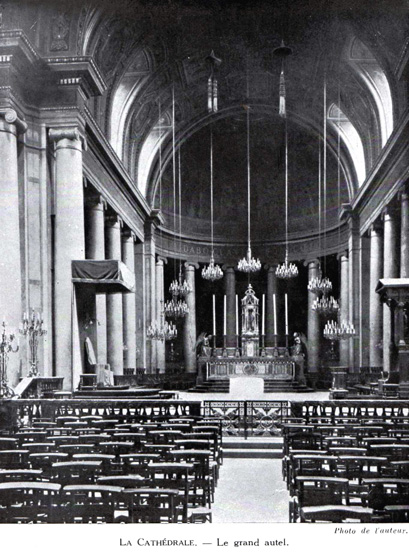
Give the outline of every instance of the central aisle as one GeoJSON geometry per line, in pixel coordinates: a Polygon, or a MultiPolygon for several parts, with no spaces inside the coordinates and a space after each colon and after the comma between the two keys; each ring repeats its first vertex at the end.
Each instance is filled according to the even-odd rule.
{"type": "Polygon", "coordinates": [[[220,478],[215,494],[215,501],[212,506],[213,518],[213,523],[243,523],[247,522],[260,523],[288,522],[288,492],[285,483],[282,479],[281,460],[277,459],[226,458],[220,470],[220,478]]]}

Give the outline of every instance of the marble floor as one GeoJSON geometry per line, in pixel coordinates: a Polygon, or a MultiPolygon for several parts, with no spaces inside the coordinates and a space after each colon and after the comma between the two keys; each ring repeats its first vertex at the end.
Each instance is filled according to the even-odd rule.
{"type": "Polygon", "coordinates": [[[281,468],[281,460],[273,459],[226,458],[220,470],[220,477],[215,496],[215,501],[212,506],[213,518],[213,523],[263,523],[288,522],[288,492],[282,479],[281,468]]]}

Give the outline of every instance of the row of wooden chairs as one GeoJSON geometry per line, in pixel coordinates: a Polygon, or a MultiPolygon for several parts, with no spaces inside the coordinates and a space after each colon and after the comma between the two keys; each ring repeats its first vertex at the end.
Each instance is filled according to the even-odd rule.
{"type": "Polygon", "coordinates": [[[221,427],[196,418],[180,418],[142,424],[133,420],[127,422],[122,419],[104,419],[100,416],[93,415],[80,418],[76,416],[64,416],[54,420],[37,420],[29,427],[21,427],[16,434],[0,436],[0,492],[3,485],[6,493],[0,493],[0,520],[27,522],[80,521],[170,522],[211,521],[211,509],[220,466],[223,460],[221,441],[221,427]],[[37,515],[32,508],[32,516],[15,516],[15,508],[7,502],[8,498],[27,492],[29,496],[45,492],[45,502],[51,498],[53,507],[48,516],[44,514],[40,501],[37,515]],[[75,486],[85,502],[70,509],[82,515],[72,516],[66,500],[67,492],[75,486]],[[102,516],[95,515],[98,509],[92,508],[95,500],[105,504],[109,514],[102,516]],[[101,487],[113,487],[122,493],[118,500],[111,500],[111,494],[105,492],[101,487]],[[59,485],[59,493],[55,492],[49,485],[59,485]],[[166,516],[165,511],[172,511],[172,515],[166,516]],[[144,504],[138,502],[142,495],[144,504]],[[113,503],[115,515],[111,515],[113,503]],[[90,510],[94,515],[83,513],[90,510]],[[166,500],[163,495],[168,492],[166,500]]]}

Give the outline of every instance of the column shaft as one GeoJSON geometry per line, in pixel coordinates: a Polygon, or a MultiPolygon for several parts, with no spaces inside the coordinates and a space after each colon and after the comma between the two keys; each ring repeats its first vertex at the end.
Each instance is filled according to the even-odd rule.
{"type": "Polygon", "coordinates": [[[235,272],[233,267],[227,267],[225,270],[225,287],[226,299],[227,315],[226,324],[227,338],[226,342],[228,347],[236,347],[236,301],[235,297],[236,293],[235,276],[235,272]]]}
{"type": "Polygon", "coordinates": [[[136,345],[139,350],[139,356],[137,360],[137,367],[146,369],[147,365],[146,358],[146,321],[145,288],[146,284],[145,265],[145,247],[144,243],[137,243],[135,246],[135,274],[136,288],[134,298],[135,296],[136,314],[136,345]]]}
{"type": "MultiPolygon", "coordinates": [[[[104,203],[101,197],[89,200],[87,207],[86,257],[90,259],[101,260],[105,259],[105,239],[104,216],[104,203]]],[[[106,294],[95,293],[95,307],[96,329],[94,337],[96,344],[97,361],[101,364],[107,364],[107,331],[106,294]]]]}
{"type": "MultiPolygon", "coordinates": [[[[124,368],[131,369],[136,369],[136,306],[134,293],[123,294],[123,328],[124,350],[124,368]]],[[[134,244],[134,235],[129,232],[124,234],[122,240],[122,260],[133,273],[135,265],[134,244]]]]}
{"type": "Polygon", "coordinates": [[[409,194],[405,189],[401,194],[401,229],[400,258],[400,278],[409,278],[409,194]]]}
{"type": "Polygon", "coordinates": [[[382,305],[379,296],[375,291],[377,285],[379,280],[382,276],[382,238],[380,228],[373,226],[370,231],[370,271],[369,294],[369,325],[370,329],[369,350],[369,359],[371,367],[378,367],[382,366],[382,351],[381,347],[382,337],[382,305]]]}
{"type": "MultiPolygon", "coordinates": [[[[383,278],[393,278],[398,277],[397,237],[397,227],[395,214],[389,209],[387,209],[384,214],[384,257],[383,278]]],[[[383,304],[383,358],[384,356],[383,366],[385,371],[390,372],[391,370],[391,353],[390,349],[391,341],[391,311],[387,304],[383,304]]]]}
{"type": "MultiPolygon", "coordinates": [[[[341,321],[349,321],[349,264],[347,255],[343,254],[339,258],[340,266],[340,313],[341,321]]],[[[340,340],[340,366],[349,366],[349,340],[340,340]]]]}
{"type": "MultiPolygon", "coordinates": [[[[312,305],[315,298],[315,294],[311,292],[308,292],[308,371],[311,373],[317,373],[319,369],[320,353],[320,323],[319,314],[312,309],[312,305]]],[[[317,261],[311,261],[308,265],[308,279],[319,276],[319,266],[317,261]]]]}
{"type": "MultiPolygon", "coordinates": [[[[145,285],[146,299],[145,303],[146,313],[146,323],[148,327],[156,318],[156,272],[156,262],[155,257],[156,249],[154,229],[154,225],[149,222],[146,230],[145,245],[144,249],[145,255],[145,285]]],[[[156,371],[156,350],[157,342],[154,340],[147,340],[146,356],[147,368],[148,372],[155,373],[156,371]]]]}
{"type": "Polygon", "coordinates": [[[72,260],[85,259],[84,211],[83,181],[82,174],[82,144],[77,128],[50,130],[50,138],[55,141],[55,270],[55,318],[54,322],[55,332],[55,362],[56,376],[64,376],[64,388],[69,389],[76,388],[79,381],[79,375],[82,371],[81,360],[81,344],[79,338],[79,330],[76,300],[76,292],[72,283],[72,275],[71,266],[72,260]]]}
{"type": "Polygon", "coordinates": [[[185,279],[190,286],[192,291],[186,296],[186,302],[190,312],[185,317],[183,329],[183,337],[185,368],[187,373],[196,373],[196,354],[195,350],[196,336],[196,304],[195,281],[195,267],[187,263],[185,265],[185,279]]]}
{"type": "MultiPolygon", "coordinates": [[[[18,170],[17,157],[17,131],[15,125],[0,118],[0,181],[1,185],[0,202],[1,221],[0,230],[0,296],[1,314],[5,319],[8,331],[17,329],[22,315],[22,293],[20,239],[18,170]]],[[[17,385],[18,381],[20,368],[19,363],[19,354],[11,354],[9,355],[8,372],[8,378],[11,386],[17,385]]]]}
{"type": "MultiPolygon", "coordinates": [[[[123,358],[123,314],[122,293],[111,293],[107,295],[107,359],[114,374],[122,375],[124,363],[123,358]]],[[[112,217],[107,220],[106,231],[106,255],[108,259],[114,259],[121,260],[121,231],[120,222],[117,217],[112,217]]]]}
{"type": "MultiPolygon", "coordinates": [[[[164,262],[162,258],[158,258],[156,265],[156,292],[155,296],[156,300],[156,320],[159,322],[161,319],[161,312],[163,307],[164,295],[164,262]]],[[[156,344],[156,369],[161,373],[165,373],[166,362],[165,361],[165,342],[159,341],[156,344]]]]}

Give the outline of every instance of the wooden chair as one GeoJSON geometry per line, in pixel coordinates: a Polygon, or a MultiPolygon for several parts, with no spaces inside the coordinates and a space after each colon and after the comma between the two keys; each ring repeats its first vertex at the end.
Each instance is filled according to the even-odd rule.
{"type": "Polygon", "coordinates": [[[0,470],[0,482],[4,482],[11,481],[15,482],[18,481],[37,481],[43,479],[43,470],[39,469],[11,469],[9,470],[0,470]]]}
{"type": "Polygon", "coordinates": [[[115,512],[117,505],[120,500],[122,489],[121,487],[95,484],[89,484],[85,485],[67,485],[62,490],[62,496],[65,506],[61,513],[63,523],[113,523],[115,520],[115,512]]]}
{"type": "Polygon", "coordinates": [[[51,479],[59,483],[63,486],[70,484],[72,485],[77,484],[79,485],[95,483],[97,477],[101,475],[101,471],[102,461],[96,461],[74,460],[75,461],[59,462],[52,464],[50,475],[51,479]]]}
{"type": "Polygon", "coordinates": [[[352,520],[367,523],[373,521],[374,512],[371,508],[367,508],[360,506],[341,506],[324,505],[320,506],[307,506],[300,509],[300,523],[310,522],[313,523],[318,522],[341,523],[348,522],[352,520]]]}
{"type": "Polygon", "coordinates": [[[55,483],[32,481],[16,481],[14,482],[6,482],[0,483],[0,522],[7,523],[54,523],[58,521],[57,516],[60,485],[55,483]]]}
{"type": "Polygon", "coordinates": [[[177,518],[176,506],[179,501],[179,494],[177,490],[173,489],[162,489],[143,488],[139,489],[124,489],[123,495],[129,509],[130,523],[177,523],[177,518]]]}
{"type": "Polygon", "coordinates": [[[29,456],[30,452],[25,449],[15,449],[11,450],[0,450],[0,469],[22,469],[30,467],[29,460],[29,456]]]}
{"type": "Polygon", "coordinates": [[[296,499],[290,502],[290,522],[296,522],[300,514],[300,510],[307,506],[318,506],[327,505],[332,506],[337,505],[349,505],[349,494],[348,479],[344,478],[336,477],[308,476],[299,476],[295,478],[296,494],[296,499]]]}

